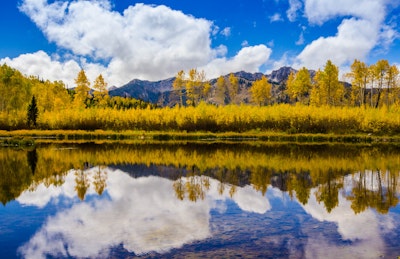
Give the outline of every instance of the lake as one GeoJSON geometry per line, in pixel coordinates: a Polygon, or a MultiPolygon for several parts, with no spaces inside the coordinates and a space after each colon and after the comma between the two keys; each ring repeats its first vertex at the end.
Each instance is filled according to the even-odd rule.
{"type": "Polygon", "coordinates": [[[27,149],[1,148],[0,153],[0,244],[2,258],[235,258],[397,258],[400,254],[400,208],[399,204],[400,184],[400,146],[385,144],[309,144],[249,142],[207,142],[187,143],[183,142],[103,143],[42,143],[27,149]]]}

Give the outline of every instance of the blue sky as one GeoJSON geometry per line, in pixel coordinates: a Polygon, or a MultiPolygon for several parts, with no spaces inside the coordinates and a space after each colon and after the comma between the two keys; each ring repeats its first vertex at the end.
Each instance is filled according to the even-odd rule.
{"type": "Polygon", "coordinates": [[[354,59],[360,59],[371,65],[380,59],[388,59],[391,64],[399,63],[400,47],[398,23],[400,18],[400,1],[378,0],[240,0],[223,1],[217,0],[192,1],[188,0],[163,1],[97,0],[65,1],[49,0],[2,1],[0,11],[0,63],[6,63],[29,75],[33,75],[52,80],[62,80],[72,88],[74,79],[82,67],[92,81],[101,72],[110,85],[120,86],[135,78],[151,80],[159,80],[174,76],[178,70],[203,69],[210,78],[241,70],[266,73],[281,66],[306,67],[310,69],[322,68],[327,59],[331,59],[344,74],[354,59]]]}

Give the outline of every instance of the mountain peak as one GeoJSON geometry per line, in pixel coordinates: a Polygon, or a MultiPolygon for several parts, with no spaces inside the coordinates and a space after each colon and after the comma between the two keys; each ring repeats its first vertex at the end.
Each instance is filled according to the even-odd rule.
{"type": "Polygon", "coordinates": [[[287,80],[291,72],[295,73],[298,71],[290,67],[285,66],[283,67],[282,67],[277,70],[273,70],[269,76],[268,77],[269,80],[274,83],[280,83],[287,80]]]}
{"type": "MultiPolygon", "coordinates": [[[[250,73],[245,71],[238,71],[240,72],[233,73],[236,77],[245,79],[251,81],[255,81],[261,79],[264,74],[263,74],[259,72],[254,73],[250,73]]],[[[228,76],[231,74],[226,75],[228,76]]]]}

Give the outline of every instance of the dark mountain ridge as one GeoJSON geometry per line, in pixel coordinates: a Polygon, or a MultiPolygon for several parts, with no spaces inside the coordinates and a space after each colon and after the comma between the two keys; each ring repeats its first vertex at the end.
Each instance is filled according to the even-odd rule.
{"type": "MultiPolygon", "coordinates": [[[[112,96],[131,97],[136,99],[140,99],[147,102],[158,103],[161,105],[168,105],[170,102],[169,98],[174,87],[172,87],[175,77],[157,81],[151,81],[135,79],[124,85],[118,88],[111,89],[109,93],[112,96]]],[[[273,86],[273,95],[280,95],[284,88],[284,86],[289,75],[292,71],[296,72],[298,71],[290,67],[284,67],[273,71],[269,75],[265,75],[273,86]]],[[[249,73],[244,71],[233,73],[238,79],[240,88],[246,90],[257,80],[261,79],[264,74],[262,73],[249,73]]],[[[217,81],[217,78],[209,80],[213,88],[214,88],[217,81]]],[[[243,100],[249,100],[248,96],[244,93],[243,100]]],[[[309,75],[313,76],[316,72],[311,70],[309,75]]],[[[223,77],[228,80],[230,74],[228,74],[223,77]]]]}

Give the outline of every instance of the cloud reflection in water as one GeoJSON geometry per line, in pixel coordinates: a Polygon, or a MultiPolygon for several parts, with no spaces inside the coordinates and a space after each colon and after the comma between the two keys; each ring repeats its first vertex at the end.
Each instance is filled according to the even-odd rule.
{"type": "MultiPolygon", "coordinates": [[[[385,242],[383,239],[383,230],[389,226],[393,227],[392,218],[388,216],[380,218],[379,214],[370,209],[364,211],[355,215],[351,206],[351,202],[346,199],[343,192],[339,192],[339,205],[329,213],[326,210],[323,203],[319,203],[316,198],[317,187],[311,191],[310,199],[307,204],[302,206],[306,212],[314,218],[321,222],[331,222],[337,224],[337,230],[343,241],[349,241],[352,245],[347,245],[343,243],[339,245],[328,237],[330,233],[322,232],[315,235],[310,235],[305,249],[307,258],[320,258],[325,257],[332,258],[378,258],[385,254],[385,242]]],[[[345,178],[347,188],[351,188],[352,176],[350,175],[345,178]]]]}
{"type": "MultiPolygon", "coordinates": [[[[210,178],[210,188],[204,199],[196,202],[177,199],[172,189],[173,181],[164,178],[152,176],[137,178],[133,178],[119,170],[115,171],[106,168],[108,175],[105,199],[89,199],[85,202],[78,202],[69,209],[58,212],[55,216],[49,217],[40,230],[25,244],[19,248],[19,253],[26,258],[44,258],[48,255],[57,256],[90,257],[108,257],[111,248],[116,247],[122,244],[125,249],[136,254],[143,254],[153,252],[162,253],[197,240],[203,240],[211,236],[210,229],[210,211],[217,206],[219,200],[231,199],[227,190],[221,195],[217,191],[219,181],[210,178]]],[[[17,200],[22,204],[43,207],[50,202],[56,202],[59,197],[76,198],[75,190],[74,171],[71,171],[66,178],[64,185],[60,188],[47,188],[40,186],[33,192],[26,191],[17,200]]],[[[271,209],[268,199],[259,194],[252,187],[248,186],[242,188],[238,186],[233,199],[242,210],[251,212],[264,213],[271,209]]],[[[91,179],[98,168],[94,168],[85,172],[91,179]]],[[[91,184],[87,191],[86,195],[96,194],[91,184]]]]}

